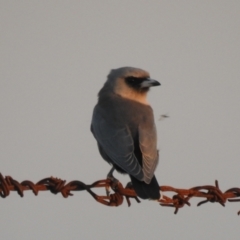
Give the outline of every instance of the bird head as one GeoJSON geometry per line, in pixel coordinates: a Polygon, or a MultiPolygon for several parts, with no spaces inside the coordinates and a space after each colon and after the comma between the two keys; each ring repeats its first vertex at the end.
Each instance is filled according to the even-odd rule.
{"type": "Polygon", "coordinates": [[[150,87],[157,86],[161,85],[158,81],[151,79],[149,73],[143,70],[138,68],[128,67],[123,67],[121,68],[111,70],[110,74],[108,75],[108,79],[105,85],[111,86],[113,92],[125,98],[136,101],[146,104],[148,104],[146,100],[146,95],[150,87]]]}

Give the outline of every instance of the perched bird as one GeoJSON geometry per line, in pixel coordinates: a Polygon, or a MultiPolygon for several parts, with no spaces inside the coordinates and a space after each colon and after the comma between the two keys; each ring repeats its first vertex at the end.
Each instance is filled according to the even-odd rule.
{"type": "Polygon", "coordinates": [[[143,199],[160,199],[159,185],[154,174],[159,158],[158,151],[156,147],[157,142],[156,129],[153,115],[153,111],[146,98],[147,93],[150,87],[160,85],[159,82],[150,78],[149,73],[141,69],[130,67],[124,67],[111,70],[104,85],[98,95],[98,102],[95,107],[93,113],[91,126],[91,130],[97,142],[100,154],[105,160],[113,166],[107,177],[113,177],[112,173],[115,169],[119,172],[129,174],[133,188],[138,196],[143,199]]]}

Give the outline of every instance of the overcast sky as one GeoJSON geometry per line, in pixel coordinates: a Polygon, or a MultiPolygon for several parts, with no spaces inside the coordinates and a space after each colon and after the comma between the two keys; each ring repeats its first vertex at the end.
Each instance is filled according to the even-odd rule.
{"type": "MultiPolygon", "coordinates": [[[[142,0],[100,1],[64,1],[58,0],[44,1],[8,1],[0,0],[0,170],[3,175],[10,175],[18,181],[29,180],[36,182],[45,177],[53,176],[68,180],[81,180],[87,184],[104,178],[111,167],[100,157],[95,140],[90,131],[92,110],[97,100],[97,93],[105,81],[110,69],[126,66],[138,67],[149,71],[152,78],[159,80],[162,85],[151,90],[148,98],[153,108],[158,134],[158,147],[160,151],[160,162],[156,171],[156,175],[160,184],[183,188],[214,183],[215,178],[219,180],[220,188],[224,191],[232,187],[239,187],[240,126],[240,2],[236,0],[218,0],[146,1],[142,0]],[[158,121],[161,114],[166,114],[171,117],[158,121]]],[[[0,199],[1,211],[0,228],[1,238],[5,240],[20,239],[116,239],[238,239],[240,234],[240,218],[236,215],[240,207],[240,203],[227,203],[225,209],[219,204],[208,204],[197,207],[197,200],[191,200],[191,207],[185,206],[177,215],[173,214],[174,209],[161,207],[158,203],[151,201],[142,201],[140,205],[133,201],[130,209],[125,202],[119,207],[107,207],[98,203],[86,192],[75,192],[73,197],[65,199],[60,194],[54,195],[48,192],[40,192],[37,197],[29,191],[21,199],[14,191],[5,199],[0,199]]],[[[129,181],[128,176],[114,174],[124,184],[129,181]]]]}

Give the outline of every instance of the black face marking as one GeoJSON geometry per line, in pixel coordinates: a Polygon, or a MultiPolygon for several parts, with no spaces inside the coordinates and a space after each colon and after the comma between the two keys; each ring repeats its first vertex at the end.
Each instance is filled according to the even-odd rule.
{"type": "Polygon", "coordinates": [[[128,77],[126,77],[125,80],[126,82],[130,87],[137,88],[137,89],[141,87],[141,84],[142,82],[147,80],[147,78],[141,78],[130,76],[128,77]]]}

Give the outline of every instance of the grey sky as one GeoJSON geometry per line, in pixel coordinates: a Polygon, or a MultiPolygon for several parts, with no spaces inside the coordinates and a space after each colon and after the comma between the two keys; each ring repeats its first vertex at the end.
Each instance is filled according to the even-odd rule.
{"type": "MultiPolygon", "coordinates": [[[[110,167],[99,155],[95,141],[89,130],[92,110],[97,100],[97,93],[102,86],[110,69],[125,66],[139,67],[149,71],[152,77],[160,81],[162,85],[150,91],[149,100],[154,110],[158,134],[158,144],[160,151],[160,163],[156,171],[156,175],[160,184],[184,188],[206,184],[214,184],[215,179],[219,180],[220,188],[225,190],[231,187],[239,187],[240,126],[240,80],[240,2],[236,0],[200,1],[130,1],[6,1],[0,0],[0,135],[0,150],[1,172],[5,175],[10,175],[20,181],[27,179],[35,182],[45,177],[54,176],[70,181],[78,179],[88,184],[105,177],[110,167]],[[161,114],[167,114],[171,117],[158,122],[161,114]]],[[[1,199],[1,211],[0,230],[2,239],[147,239],[237,239],[240,233],[239,226],[240,217],[236,214],[240,207],[239,203],[228,203],[225,208],[217,204],[208,204],[196,208],[197,201],[191,201],[192,206],[181,209],[177,215],[173,215],[173,209],[160,207],[156,202],[144,201],[139,204],[132,202],[132,206],[128,209],[126,202],[118,208],[109,208],[97,203],[86,193],[80,192],[68,199],[41,192],[37,198],[30,192],[26,192],[22,200],[15,192],[5,199],[1,199]]],[[[124,183],[129,181],[129,177],[115,174],[124,183]]]]}

